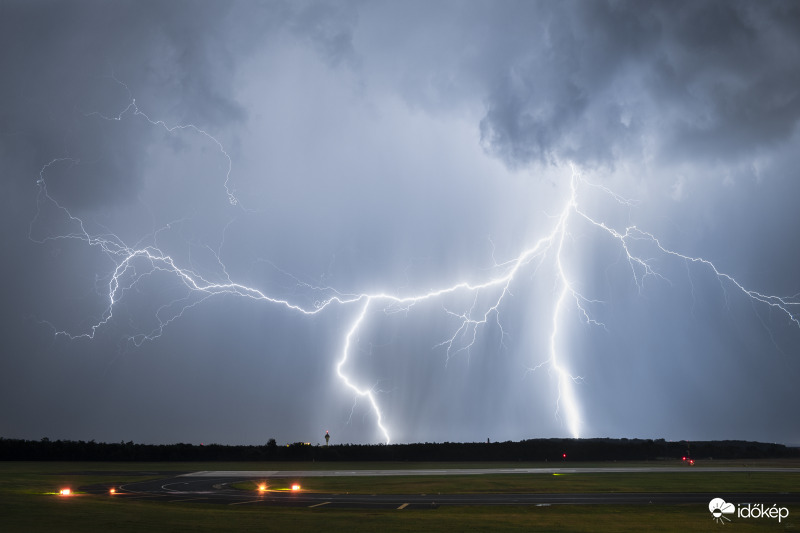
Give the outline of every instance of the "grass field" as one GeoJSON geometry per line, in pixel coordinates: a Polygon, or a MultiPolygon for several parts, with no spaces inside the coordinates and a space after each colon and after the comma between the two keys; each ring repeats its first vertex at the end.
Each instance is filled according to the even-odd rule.
{"type": "MultiPolygon", "coordinates": [[[[706,505],[595,506],[557,505],[547,507],[517,506],[442,507],[428,510],[368,510],[308,509],[136,501],[82,494],[66,498],[52,494],[62,487],[149,479],[163,477],[153,473],[208,470],[290,470],[374,468],[393,469],[401,466],[384,463],[355,464],[283,463],[96,463],[0,462],[0,532],[55,531],[64,532],[127,531],[318,531],[322,529],[356,531],[634,531],[651,530],[718,531],[722,526],[713,522],[706,505]]],[[[720,492],[744,490],[757,492],[798,491],[800,474],[723,473],[703,474],[694,472],[667,474],[575,474],[563,476],[526,476],[502,475],[378,478],[306,478],[303,489],[379,493],[491,492],[664,491],[720,492]]],[[[727,525],[727,531],[800,531],[800,509],[789,506],[790,516],[779,524],[773,519],[740,519],[727,525]]],[[[432,464],[404,463],[407,468],[536,467],[545,464],[432,464]]],[[[798,466],[775,461],[757,466],[798,466]]]]}

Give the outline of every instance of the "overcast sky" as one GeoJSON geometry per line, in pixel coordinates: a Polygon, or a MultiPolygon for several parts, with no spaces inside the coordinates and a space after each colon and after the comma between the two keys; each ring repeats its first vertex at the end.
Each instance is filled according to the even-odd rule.
{"type": "Polygon", "coordinates": [[[0,437],[207,443],[321,442],[329,430],[333,442],[473,441],[575,436],[800,442],[800,208],[800,5],[795,2],[210,2],[0,1],[0,156],[3,258],[0,375],[0,437]],[[461,282],[472,286],[434,295],[461,282]]]}

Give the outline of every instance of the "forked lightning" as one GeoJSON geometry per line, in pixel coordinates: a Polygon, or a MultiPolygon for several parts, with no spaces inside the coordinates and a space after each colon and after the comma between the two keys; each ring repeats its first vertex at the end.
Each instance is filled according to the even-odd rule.
{"type": "MultiPolygon", "coordinates": [[[[645,241],[665,256],[709,270],[717,277],[723,291],[729,288],[740,292],[757,304],[769,306],[800,327],[798,296],[784,297],[768,295],[747,288],[705,258],[685,255],[667,248],[653,235],[634,226],[616,229],[582,210],[579,200],[582,192],[607,195],[621,204],[630,205],[629,201],[601,186],[588,182],[573,166],[569,183],[569,194],[546,234],[511,260],[497,263],[483,279],[463,280],[428,292],[344,294],[332,289],[298,282],[303,288],[325,294],[325,298],[310,306],[274,296],[231,279],[218,253],[213,252],[224,273],[224,281],[212,281],[191,266],[181,265],[158,246],[156,238],[150,246],[130,245],[111,231],[91,232],[84,220],[72,213],[47,191],[48,178],[67,166],[81,165],[77,158],[54,158],[42,167],[36,179],[38,189],[37,212],[30,224],[29,237],[35,241],[76,240],[89,247],[98,247],[115,265],[108,276],[106,309],[98,320],[83,332],[70,332],[56,328],[56,334],[72,338],[92,338],[115,318],[114,312],[128,292],[143,285],[147,277],[155,273],[169,276],[183,288],[185,296],[162,305],[156,312],[157,327],[149,331],[132,332],[127,339],[136,345],[158,338],[167,326],[189,309],[219,295],[232,295],[256,300],[302,315],[318,315],[333,305],[354,307],[353,319],[341,326],[342,336],[336,372],[341,382],[355,394],[368,400],[385,441],[390,442],[390,434],[374,390],[355,384],[344,369],[360,333],[374,314],[411,309],[415,304],[452,295],[467,297],[472,303],[464,309],[443,311],[457,320],[457,327],[439,344],[449,357],[472,347],[483,329],[496,326],[504,336],[499,313],[505,301],[511,297],[510,286],[524,272],[533,273],[547,260],[552,263],[558,285],[553,295],[548,353],[530,355],[533,370],[546,365],[555,375],[558,391],[557,416],[561,416],[570,434],[577,439],[582,433],[581,411],[575,385],[581,378],[570,373],[567,354],[558,346],[565,328],[565,310],[571,306],[588,325],[606,327],[593,317],[588,305],[597,301],[580,292],[569,276],[564,245],[576,221],[585,221],[617,243],[630,268],[631,275],[640,290],[647,278],[664,279],[650,259],[637,254],[635,245],[645,241]],[[63,213],[64,229],[41,237],[40,217],[44,207],[63,213]]],[[[223,184],[229,203],[240,206],[231,186],[232,161],[222,144],[215,137],[193,124],[169,126],[163,121],[152,119],[140,109],[129,91],[129,104],[115,117],[90,112],[86,118],[114,121],[142,119],[154,127],[162,128],[171,135],[197,134],[214,146],[228,161],[223,184]]]]}

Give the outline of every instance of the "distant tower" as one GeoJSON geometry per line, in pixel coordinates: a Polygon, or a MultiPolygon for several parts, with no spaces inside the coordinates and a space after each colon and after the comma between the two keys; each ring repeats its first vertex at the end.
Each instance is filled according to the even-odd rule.
{"type": "Polygon", "coordinates": [[[330,436],[328,431],[326,431],[325,437],[326,445],[327,447],[330,439],[330,436]]]}

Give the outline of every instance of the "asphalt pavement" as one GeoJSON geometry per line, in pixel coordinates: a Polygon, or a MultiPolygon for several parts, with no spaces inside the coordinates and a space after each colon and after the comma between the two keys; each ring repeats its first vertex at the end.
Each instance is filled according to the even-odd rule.
{"type": "Polygon", "coordinates": [[[81,488],[87,493],[108,494],[112,498],[256,506],[271,505],[316,508],[430,509],[441,506],[500,505],[584,505],[588,504],[627,505],[708,503],[711,498],[718,497],[739,503],[787,503],[800,504],[800,492],[782,493],[618,493],[613,492],[544,494],[540,493],[520,494],[498,493],[463,494],[362,494],[305,492],[301,489],[296,491],[270,491],[260,492],[235,489],[231,484],[245,479],[264,480],[272,478],[296,478],[328,476],[341,477],[367,476],[497,474],[526,474],[636,472],[712,471],[717,472],[785,472],[800,473],[800,469],[774,468],[666,468],[629,467],[616,468],[451,469],[300,471],[220,471],[196,472],[154,480],[120,484],[101,484],[81,488]]]}

